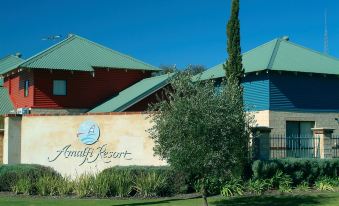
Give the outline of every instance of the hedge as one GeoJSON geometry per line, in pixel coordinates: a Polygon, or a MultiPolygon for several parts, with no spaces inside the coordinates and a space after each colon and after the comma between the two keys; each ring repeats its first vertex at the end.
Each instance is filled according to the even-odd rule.
{"type": "Polygon", "coordinates": [[[12,186],[16,184],[17,181],[21,178],[26,178],[30,181],[32,182],[36,182],[39,178],[45,175],[56,176],[60,176],[60,174],[56,172],[56,171],[49,167],[38,165],[30,164],[32,165],[24,164],[16,165],[0,165],[0,191],[10,191],[12,186]]]}
{"type": "Polygon", "coordinates": [[[252,167],[253,177],[256,179],[267,179],[272,178],[275,173],[279,170],[286,174],[290,176],[293,180],[294,185],[300,184],[301,182],[306,181],[310,184],[314,184],[315,181],[320,177],[329,177],[333,178],[338,177],[339,173],[339,159],[279,159],[275,160],[269,160],[265,161],[259,160],[253,162],[252,167]]]}

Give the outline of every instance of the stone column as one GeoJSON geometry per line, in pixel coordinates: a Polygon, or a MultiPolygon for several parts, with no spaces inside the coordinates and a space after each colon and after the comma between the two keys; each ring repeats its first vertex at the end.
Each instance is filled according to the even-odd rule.
{"type": "Polygon", "coordinates": [[[0,129],[0,164],[3,164],[3,144],[4,134],[4,130],[2,129],[0,129]]]}
{"type": "Polygon", "coordinates": [[[3,144],[3,163],[6,164],[20,164],[21,162],[21,122],[22,118],[21,116],[13,115],[9,115],[5,117],[4,133],[3,144]]]}
{"type": "Polygon", "coordinates": [[[272,128],[263,126],[258,126],[253,128],[252,129],[253,140],[252,142],[253,154],[253,159],[268,160],[270,159],[271,149],[270,151],[271,144],[270,139],[270,135],[272,128]]]}
{"type": "Polygon", "coordinates": [[[315,157],[319,157],[323,159],[326,158],[332,158],[332,148],[331,142],[332,134],[335,129],[329,128],[312,128],[314,135],[314,137],[319,138],[319,143],[318,140],[315,140],[315,145],[319,145],[320,146],[317,148],[315,148],[315,157]],[[317,151],[318,149],[319,148],[319,151],[317,151]],[[318,155],[320,156],[317,156],[318,155]]]}

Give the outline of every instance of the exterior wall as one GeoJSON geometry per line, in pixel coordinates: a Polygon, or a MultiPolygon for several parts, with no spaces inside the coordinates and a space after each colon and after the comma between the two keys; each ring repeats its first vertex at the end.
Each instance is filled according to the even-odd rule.
{"type": "Polygon", "coordinates": [[[87,109],[58,109],[40,108],[32,108],[30,112],[32,114],[45,114],[49,115],[56,114],[63,114],[61,115],[70,114],[74,114],[85,113],[89,110],[87,109]]]}
{"type": "Polygon", "coordinates": [[[268,110],[269,108],[269,79],[267,74],[256,75],[254,74],[250,74],[244,78],[244,80],[242,84],[244,89],[244,101],[246,106],[251,110],[256,110],[254,111],[263,110],[268,110]]]}
{"type": "Polygon", "coordinates": [[[322,128],[322,127],[335,129],[333,134],[335,135],[339,135],[339,124],[335,119],[335,118],[339,118],[339,112],[304,112],[282,111],[270,111],[269,114],[269,127],[273,128],[271,133],[274,134],[285,134],[286,132],[286,121],[315,121],[315,127],[318,128],[322,128]]]}
{"type": "MultiPolygon", "coordinates": [[[[156,103],[160,101],[158,100],[162,100],[165,99],[164,94],[165,89],[162,89],[158,91],[145,98],[139,102],[138,102],[127,109],[124,111],[139,112],[147,111],[149,107],[149,105],[155,104],[156,103]]],[[[166,88],[168,88],[167,86],[166,88]]]]}
{"type": "Polygon", "coordinates": [[[339,78],[336,76],[326,76],[314,74],[311,77],[310,74],[306,74],[298,73],[298,74],[283,72],[282,74],[274,73],[270,73],[270,110],[289,111],[325,111],[329,112],[334,111],[339,111],[339,93],[334,90],[339,87],[339,78]]]}
{"type": "MultiPolygon", "coordinates": [[[[155,143],[150,139],[146,130],[151,126],[149,119],[146,119],[147,114],[135,113],[115,113],[113,114],[91,115],[70,115],[46,116],[30,115],[22,117],[21,126],[16,125],[18,117],[6,117],[7,126],[6,131],[9,130],[10,137],[5,138],[5,142],[12,138],[16,134],[21,137],[21,147],[11,144],[5,143],[7,149],[4,154],[10,154],[4,159],[10,159],[10,156],[17,157],[17,153],[13,150],[20,150],[20,163],[27,164],[39,164],[53,167],[62,174],[74,176],[87,172],[98,172],[108,167],[130,165],[165,165],[165,162],[154,156],[153,147],[155,143]],[[86,145],[81,142],[77,136],[79,127],[85,120],[91,120],[97,123],[100,129],[100,136],[98,141],[92,145],[86,145]],[[107,158],[108,152],[127,153],[127,156],[120,156],[116,158],[107,158]],[[79,151],[87,151],[92,150],[91,154],[85,157],[85,153],[79,151]],[[66,157],[73,151],[78,151],[75,156],[66,157]],[[64,148],[69,145],[67,152],[64,148]],[[60,154],[60,151],[65,151],[60,154]]],[[[6,163],[12,161],[4,161],[6,163]]]]}
{"type": "Polygon", "coordinates": [[[265,127],[270,127],[270,123],[269,119],[270,117],[270,111],[268,110],[262,110],[264,111],[259,111],[251,112],[253,116],[255,121],[253,127],[258,127],[256,126],[265,127]]]}
{"type": "Polygon", "coordinates": [[[34,81],[33,72],[28,70],[23,71],[15,74],[5,78],[4,81],[4,85],[8,90],[10,97],[15,108],[17,108],[28,107],[28,108],[33,106],[34,86],[34,81]],[[29,79],[29,93],[27,97],[24,96],[24,82],[29,79]]]}
{"type": "Polygon", "coordinates": [[[91,108],[103,102],[114,95],[115,93],[119,92],[133,84],[151,75],[150,72],[146,72],[134,70],[127,70],[113,69],[109,70],[105,69],[96,69],[94,78],[90,72],[76,72],[72,73],[69,71],[55,71],[51,72],[47,70],[40,70],[34,71],[35,82],[34,93],[34,108],[79,108],[77,109],[86,108],[91,108]],[[53,96],[53,80],[67,80],[67,96],[53,96]]]}

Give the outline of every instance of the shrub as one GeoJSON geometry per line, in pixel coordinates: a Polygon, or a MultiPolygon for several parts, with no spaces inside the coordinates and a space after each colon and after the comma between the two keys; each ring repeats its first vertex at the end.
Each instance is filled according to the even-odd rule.
{"type": "Polygon", "coordinates": [[[221,195],[228,197],[238,195],[243,195],[244,193],[244,184],[242,180],[238,178],[232,178],[231,180],[227,181],[226,182],[222,188],[221,191],[221,195]]]}
{"type": "Polygon", "coordinates": [[[188,177],[181,173],[174,170],[168,166],[126,166],[124,167],[120,166],[109,168],[101,172],[100,174],[108,174],[113,175],[112,178],[117,178],[120,183],[120,195],[113,191],[116,186],[112,185],[110,191],[112,193],[111,196],[126,196],[126,192],[122,192],[128,188],[128,193],[132,193],[129,195],[133,195],[133,192],[137,191],[131,191],[133,186],[133,182],[136,182],[136,178],[142,174],[154,173],[158,175],[162,175],[166,176],[166,180],[162,188],[158,191],[160,196],[169,196],[173,194],[185,193],[192,191],[194,179],[193,177],[188,177]]]}
{"type": "Polygon", "coordinates": [[[23,194],[28,195],[33,194],[34,190],[34,188],[33,184],[29,178],[20,178],[20,179],[16,181],[12,187],[12,191],[16,193],[17,194],[23,194]]]}
{"type": "Polygon", "coordinates": [[[95,181],[94,188],[94,192],[97,197],[104,197],[108,196],[108,195],[110,191],[110,184],[112,183],[111,176],[107,174],[100,174],[96,176],[95,181]]]}
{"type": "Polygon", "coordinates": [[[297,184],[296,190],[303,192],[309,191],[310,189],[309,184],[305,181],[303,181],[303,182],[298,185],[297,184]]]}
{"type": "Polygon", "coordinates": [[[73,193],[74,189],[74,182],[68,177],[63,177],[61,178],[57,178],[56,184],[57,188],[57,190],[58,194],[62,196],[71,195],[73,193]]]}
{"type": "Polygon", "coordinates": [[[274,189],[278,189],[283,191],[286,192],[290,192],[291,190],[292,180],[290,176],[286,174],[285,175],[282,171],[278,170],[274,176],[270,179],[271,184],[274,189]]]}
{"type": "Polygon", "coordinates": [[[94,195],[95,176],[91,174],[85,173],[76,178],[74,182],[74,190],[77,196],[80,197],[89,197],[93,195],[94,195]]]}
{"type": "Polygon", "coordinates": [[[327,179],[323,179],[321,180],[317,180],[315,183],[315,188],[320,191],[334,191],[334,186],[330,183],[332,182],[325,180],[327,179]]]}
{"type": "Polygon", "coordinates": [[[296,186],[297,185],[304,181],[308,182],[310,185],[314,184],[318,177],[337,177],[339,174],[339,159],[280,159],[276,160],[272,160],[264,161],[258,160],[253,163],[252,166],[253,177],[256,179],[269,179],[273,177],[279,170],[288,175],[292,178],[292,185],[296,186]]]}
{"type": "Polygon", "coordinates": [[[258,195],[262,195],[265,191],[269,190],[272,186],[271,181],[267,179],[266,180],[258,179],[250,179],[247,183],[247,188],[250,193],[258,195]]]}
{"type": "Polygon", "coordinates": [[[154,172],[150,172],[152,173],[142,173],[136,177],[135,185],[136,191],[137,189],[138,194],[144,197],[153,197],[158,196],[161,192],[166,182],[167,177],[163,174],[158,174],[154,172]]]}
{"type": "Polygon", "coordinates": [[[41,177],[40,177],[36,183],[37,192],[38,194],[43,196],[52,195],[56,195],[57,193],[57,187],[55,178],[53,176],[45,175],[41,177]]]}
{"type": "MultiPolygon", "coordinates": [[[[54,176],[61,176],[56,171],[49,167],[42,166],[38,165],[27,165],[23,164],[19,165],[1,165],[0,168],[0,191],[11,191],[12,188],[18,186],[17,181],[21,181],[20,185],[24,182],[29,183],[27,182],[33,183],[37,182],[39,178],[45,175],[54,176]],[[25,180],[19,180],[24,178],[25,180]]],[[[35,193],[35,185],[31,185],[32,191],[30,192],[35,193]]]]}

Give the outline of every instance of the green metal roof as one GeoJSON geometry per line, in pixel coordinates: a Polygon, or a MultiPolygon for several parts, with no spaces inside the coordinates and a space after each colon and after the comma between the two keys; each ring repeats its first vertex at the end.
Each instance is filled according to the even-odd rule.
{"type": "MultiPolygon", "coordinates": [[[[22,59],[16,56],[12,55],[9,55],[1,59],[0,60],[0,74],[2,74],[6,72],[16,68],[17,66],[23,62],[24,62],[24,59],[22,59]]],[[[3,84],[3,79],[0,79],[0,86],[4,85],[3,84]]]]}
{"type": "MultiPolygon", "coordinates": [[[[286,71],[314,73],[331,74],[339,75],[339,59],[327,55],[304,47],[291,42],[284,38],[277,38],[251,50],[243,54],[243,66],[246,73],[264,70],[286,71]]],[[[223,69],[223,64],[220,64],[200,74],[200,80],[210,79],[224,77],[226,72],[223,69]]],[[[198,78],[199,75],[195,77],[198,78]]]]}
{"type": "Polygon", "coordinates": [[[102,104],[89,111],[89,113],[112,112],[122,112],[136,103],[147,97],[165,86],[169,83],[169,79],[174,75],[172,74],[166,74],[164,75],[158,76],[144,79],[124,90],[109,100],[102,104]]]}
{"type": "MultiPolygon", "coordinates": [[[[84,71],[94,71],[93,67],[104,68],[109,68],[143,70],[159,71],[160,69],[133,58],[127,55],[118,52],[76,35],[69,35],[71,36],[62,41],[43,51],[28,59],[17,67],[23,68],[40,69],[54,69],[61,70],[84,71]]],[[[6,70],[7,72],[11,70],[6,70]]]]}
{"type": "Polygon", "coordinates": [[[14,110],[14,108],[9,96],[8,91],[6,88],[2,87],[0,87],[0,115],[2,115],[10,113],[10,111],[14,110]]]}

